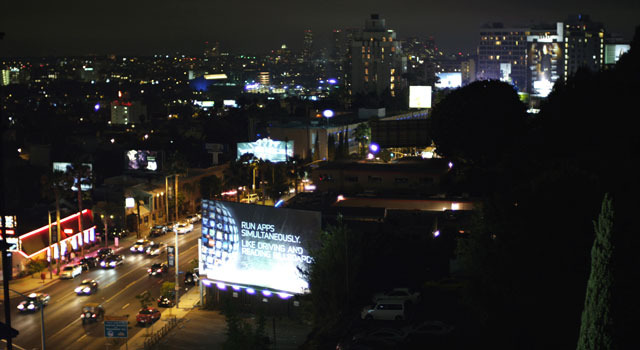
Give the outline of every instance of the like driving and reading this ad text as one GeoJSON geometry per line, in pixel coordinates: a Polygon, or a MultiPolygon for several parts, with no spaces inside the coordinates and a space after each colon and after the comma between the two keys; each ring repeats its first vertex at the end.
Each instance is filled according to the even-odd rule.
{"type": "Polygon", "coordinates": [[[200,274],[205,275],[212,280],[241,285],[261,287],[298,294],[308,292],[309,285],[301,271],[306,271],[312,260],[308,252],[319,236],[321,219],[319,212],[306,211],[221,201],[203,200],[202,207],[202,244],[200,260],[200,274]]]}

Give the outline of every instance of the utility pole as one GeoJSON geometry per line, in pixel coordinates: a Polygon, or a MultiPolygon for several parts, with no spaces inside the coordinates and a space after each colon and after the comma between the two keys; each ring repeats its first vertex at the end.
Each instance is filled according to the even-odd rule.
{"type": "Polygon", "coordinates": [[[48,244],[49,262],[48,266],[50,277],[50,279],[53,279],[52,274],[52,263],[53,259],[52,242],[52,226],[51,215],[51,211],[48,211],[48,229],[49,237],[48,244]]]}
{"type": "MultiPolygon", "coordinates": [[[[174,229],[175,233],[175,253],[176,251],[175,258],[175,299],[176,309],[180,308],[179,307],[179,272],[179,252],[178,235],[178,231],[174,229]]],[[[178,174],[175,174],[175,206],[176,222],[178,219],[178,174]]]]}

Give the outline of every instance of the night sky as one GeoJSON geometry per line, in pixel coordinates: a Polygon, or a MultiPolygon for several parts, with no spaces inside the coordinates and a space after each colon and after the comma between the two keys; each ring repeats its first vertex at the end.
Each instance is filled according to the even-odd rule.
{"type": "Polygon", "coordinates": [[[523,2],[510,0],[461,0],[432,2],[421,0],[382,1],[378,0],[326,0],[317,2],[284,0],[260,1],[253,0],[237,1],[190,0],[166,1],[162,0],[64,1],[4,1],[0,15],[0,31],[6,32],[4,40],[0,41],[0,56],[41,56],[45,55],[122,54],[186,53],[201,54],[206,41],[219,41],[223,51],[260,53],[286,44],[295,50],[301,49],[304,28],[312,29],[318,46],[327,46],[331,30],[338,28],[363,27],[365,19],[373,12],[386,19],[388,28],[395,29],[400,39],[410,36],[433,36],[438,46],[446,52],[474,52],[479,36],[479,28],[483,23],[492,22],[526,25],[539,22],[552,23],[566,19],[569,14],[589,14],[593,20],[602,22],[608,31],[621,34],[630,41],[635,26],[640,24],[640,0],[588,0],[576,1],[540,0],[523,2]],[[579,3],[580,9],[572,6],[579,3]]]}

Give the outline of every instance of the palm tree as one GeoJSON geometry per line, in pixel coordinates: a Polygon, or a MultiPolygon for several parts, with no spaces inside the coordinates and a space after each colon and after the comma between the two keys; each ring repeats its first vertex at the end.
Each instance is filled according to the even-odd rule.
{"type": "MultiPolygon", "coordinates": [[[[250,173],[252,169],[250,165],[256,158],[251,154],[245,154],[236,160],[232,160],[224,171],[224,177],[223,181],[226,189],[231,189],[229,188],[237,189],[251,184],[251,177],[250,173]]],[[[237,201],[239,201],[240,194],[238,191],[237,196],[237,201]]]]}
{"type": "Polygon", "coordinates": [[[56,260],[56,274],[59,274],[60,268],[61,249],[60,242],[60,233],[61,229],[60,220],[60,200],[63,195],[67,194],[73,183],[73,178],[68,175],[68,174],[61,171],[53,171],[47,175],[43,175],[41,179],[41,189],[43,198],[55,200],[56,218],[56,244],[58,253],[58,257],[56,260]]]}

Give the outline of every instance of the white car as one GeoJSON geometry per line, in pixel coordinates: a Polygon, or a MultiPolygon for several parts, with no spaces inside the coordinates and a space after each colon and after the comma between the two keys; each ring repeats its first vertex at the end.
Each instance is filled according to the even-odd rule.
{"type": "Polygon", "coordinates": [[[185,234],[190,232],[193,231],[193,224],[189,223],[185,223],[181,222],[175,226],[174,231],[178,234],[185,234]]]}
{"type": "Polygon", "coordinates": [[[375,306],[369,305],[364,307],[361,313],[361,318],[367,320],[393,320],[397,321],[406,320],[407,316],[406,311],[406,302],[402,300],[378,300],[375,306]]]}
{"type": "Polygon", "coordinates": [[[60,274],[59,278],[64,279],[72,279],[81,274],[82,272],[82,266],[80,265],[68,265],[64,267],[63,268],[60,274]]]}
{"type": "Polygon", "coordinates": [[[412,292],[409,288],[395,288],[387,292],[381,293],[377,293],[373,296],[372,301],[375,302],[382,299],[389,300],[396,300],[407,301],[413,303],[417,303],[420,293],[416,292],[412,292]]]}

